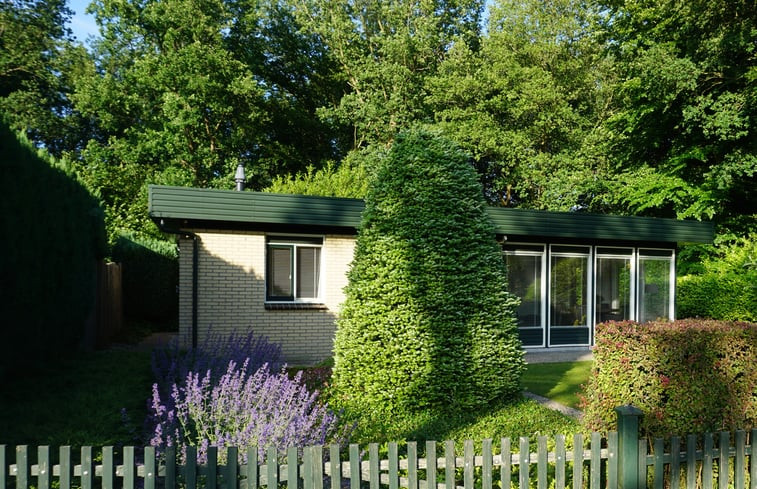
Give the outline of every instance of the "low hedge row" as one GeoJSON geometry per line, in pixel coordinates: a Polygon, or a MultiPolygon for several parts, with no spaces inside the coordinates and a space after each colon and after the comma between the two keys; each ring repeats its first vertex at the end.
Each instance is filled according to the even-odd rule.
{"type": "Polygon", "coordinates": [[[673,322],[655,322],[643,324],[632,322],[611,322],[598,325],[593,370],[583,394],[584,425],[589,429],[603,432],[616,429],[615,406],[631,404],[644,411],[641,426],[643,433],[650,437],[751,428],[757,425],[757,324],[708,320],[681,320],[673,322]]]}

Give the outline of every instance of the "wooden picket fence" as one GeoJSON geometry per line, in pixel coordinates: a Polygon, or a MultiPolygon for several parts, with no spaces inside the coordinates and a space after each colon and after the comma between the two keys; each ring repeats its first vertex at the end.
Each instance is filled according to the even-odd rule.
{"type": "Polygon", "coordinates": [[[357,445],[292,447],[283,455],[271,448],[261,457],[255,448],[240,454],[236,448],[208,450],[207,463],[198,464],[196,449],[188,448],[182,465],[174,448],[158,456],[154,448],[124,447],[120,452],[121,463],[116,463],[116,449],[107,446],[96,454],[91,447],[82,447],[75,462],[71,447],[62,447],[54,454],[48,446],[31,450],[26,446],[16,446],[14,452],[0,444],[0,489],[117,489],[197,489],[401,489],[501,489],[505,488],[570,489],[680,489],[757,489],[757,452],[754,447],[757,431],[696,435],[683,439],[655,440],[650,451],[645,440],[639,438],[632,412],[619,413],[619,430],[603,437],[599,434],[548,437],[540,436],[534,441],[522,436],[515,444],[508,438],[464,443],[462,453],[458,453],[453,442],[425,442],[422,458],[417,443],[379,445],[370,443],[365,450],[357,445]]]}

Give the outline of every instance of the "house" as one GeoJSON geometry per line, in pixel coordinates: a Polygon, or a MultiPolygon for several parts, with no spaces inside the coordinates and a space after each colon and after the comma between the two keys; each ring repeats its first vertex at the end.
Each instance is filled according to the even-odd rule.
{"type": "MultiPolygon", "coordinates": [[[[216,333],[251,329],[282,345],[287,362],[307,365],[331,356],[335,325],[364,205],[363,200],[151,185],[149,192],[149,215],[165,231],[179,235],[180,252],[180,336],[184,344],[197,344],[210,326],[216,333]]],[[[522,300],[517,312],[521,339],[525,348],[548,348],[591,345],[594,340],[594,325],[602,321],[630,319],[641,321],[675,317],[675,256],[678,243],[712,243],[713,231],[712,223],[666,219],[552,212],[489,207],[489,211],[508,267],[509,289],[522,300]]]]}

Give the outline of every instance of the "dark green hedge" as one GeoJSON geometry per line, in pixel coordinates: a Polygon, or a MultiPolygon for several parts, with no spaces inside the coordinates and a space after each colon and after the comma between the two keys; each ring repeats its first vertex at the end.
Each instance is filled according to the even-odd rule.
{"type": "Polygon", "coordinates": [[[432,410],[436,412],[483,408],[493,401],[520,393],[520,377],[524,364],[513,313],[517,300],[508,294],[501,249],[495,240],[494,229],[486,214],[482,190],[468,159],[454,144],[423,131],[400,134],[380,166],[367,198],[336,335],[333,389],[336,401],[353,412],[390,415],[432,410]]]}
{"type": "Polygon", "coordinates": [[[657,322],[640,325],[633,322],[604,323],[597,326],[596,346],[594,350],[594,368],[584,393],[584,424],[589,429],[603,432],[616,429],[616,416],[613,410],[618,405],[631,404],[643,410],[642,431],[649,436],[680,435],[757,427],[757,324],[703,320],[682,320],[673,322],[657,322]]]}
{"type": "Polygon", "coordinates": [[[102,210],[98,201],[60,164],[12,132],[5,123],[0,123],[0,234],[0,308],[2,316],[2,340],[0,344],[0,372],[10,366],[22,367],[29,362],[36,362],[49,356],[57,356],[79,346],[84,334],[86,321],[94,305],[97,260],[105,255],[105,235],[102,210]]]}
{"type": "Polygon", "coordinates": [[[122,264],[122,284],[124,316],[132,320],[167,323],[178,320],[178,296],[177,292],[179,272],[178,267],[178,254],[176,246],[173,242],[159,240],[152,238],[121,234],[113,245],[112,254],[113,260],[122,264]]]}

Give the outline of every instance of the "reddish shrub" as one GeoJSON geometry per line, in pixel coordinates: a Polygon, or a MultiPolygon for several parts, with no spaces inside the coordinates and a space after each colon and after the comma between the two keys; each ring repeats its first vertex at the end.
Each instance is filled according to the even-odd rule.
{"type": "Polygon", "coordinates": [[[589,429],[603,432],[616,429],[615,406],[631,404],[645,412],[640,425],[647,436],[681,435],[719,430],[750,429],[757,425],[757,324],[708,320],[681,320],[673,322],[654,322],[643,324],[632,322],[611,322],[598,325],[594,355],[594,369],[583,393],[584,424],[589,429]]]}

